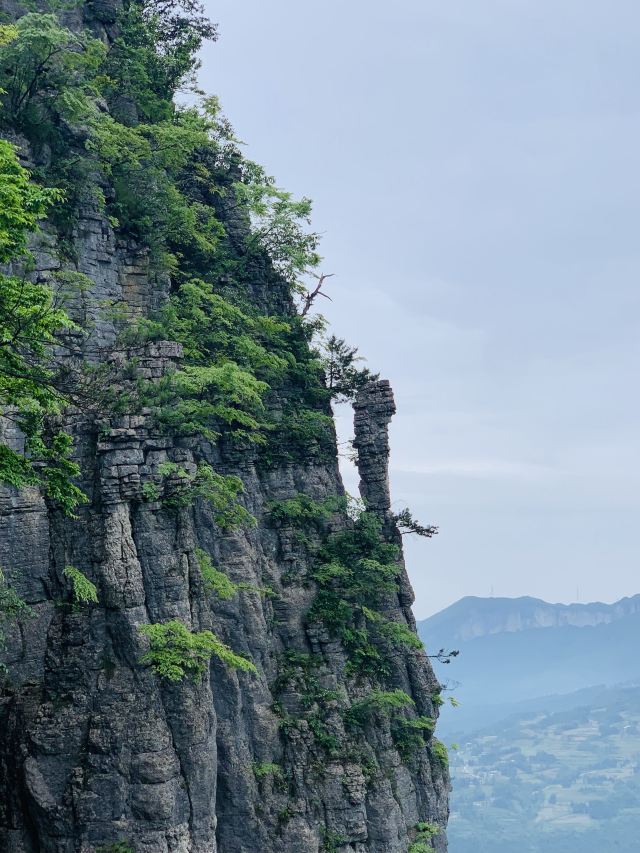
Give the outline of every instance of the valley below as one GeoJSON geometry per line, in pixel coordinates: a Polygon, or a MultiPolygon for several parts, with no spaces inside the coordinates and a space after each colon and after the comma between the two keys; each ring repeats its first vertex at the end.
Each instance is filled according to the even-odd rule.
{"type": "MultiPolygon", "coordinates": [[[[451,853],[593,853],[635,850],[640,826],[640,667],[634,654],[640,629],[632,598],[625,607],[601,606],[598,624],[581,627],[569,624],[526,628],[522,630],[499,630],[492,615],[490,631],[483,631],[476,598],[465,608],[455,604],[453,618],[433,617],[440,639],[430,635],[430,619],[420,626],[429,649],[459,645],[460,655],[447,666],[440,664],[438,671],[450,699],[442,708],[441,734],[449,749],[452,786],[449,838],[451,853]],[[463,613],[473,606],[475,636],[471,637],[463,613]],[[535,695],[546,683],[552,692],[546,695],[535,695]]],[[[512,626],[519,621],[512,615],[504,624],[512,626]]],[[[496,611],[489,598],[487,608],[496,611]]],[[[510,606],[517,610],[517,599],[510,606]]]]}

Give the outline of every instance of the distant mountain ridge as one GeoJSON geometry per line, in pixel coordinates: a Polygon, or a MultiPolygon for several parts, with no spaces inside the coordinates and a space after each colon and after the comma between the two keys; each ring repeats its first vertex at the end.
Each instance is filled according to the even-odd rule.
{"type": "Polygon", "coordinates": [[[611,604],[553,605],[534,598],[501,599],[463,598],[445,610],[418,624],[419,634],[430,654],[441,648],[460,651],[448,666],[434,660],[437,677],[462,705],[454,711],[445,706],[440,721],[440,730],[444,735],[474,730],[487,723],[497,721],[526,703],[531,707],[546,707],[550,698],[601,685],[607,686],[640,681],[640,660],[636,652],[640,645],[640,594],[611,604]]]}
{"type": "Polygon", "coordinates": [[[433,616],[418,623],[420,635],[429,638],[440,638],[437,642],[456,644],[495,634],[514,633],[535,629],[553,628],[571,626],[583,628],[612,623],[623,618],[640,613],[640,593],[630,597],[626,597],[612,604],[597,602],[590,603],[554,604],[529,596],[514,598],[485,598],[469,596],[463,598],[433,616]]]}

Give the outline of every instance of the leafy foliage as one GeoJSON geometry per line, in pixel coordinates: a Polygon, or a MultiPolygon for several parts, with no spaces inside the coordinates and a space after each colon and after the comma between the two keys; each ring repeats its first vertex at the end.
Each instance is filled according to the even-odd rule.
{"type": "Polygon", "coordinates": [[[253,763],[252,768],[255,778],[258,780],[268,777],[272,777],[277,781],[284,781],[284,773],[281,765],[276,763],[268,762],[263,762],[261,763],[253,763]]]}
{"type": "Polygon", "coordinates": [[[226,530],[239,526],[255,524],[255,518],[237,501],[244,489],[242,482],[237,476],[217,474],[207,463],[200,463],[194,473],[176,463],[166,462],[158,466],[158,472],[162,479],[162,492],[161,499],[165,505],[175,508],[190,506],[196,499],[203,499],[212,506],[216,523],[222,528],[226,530]]]}
{"type": "Polygon", "coordinates": [[[161,496],[161,492],[158,486],[154,482],[148,481],[143,483],[141,491],[142,492],[142,496],[145,501],[154,502],[159,500],[161,496]]]}
{"type": "Polygon", "coordinates": [[[33,183],[27,170],[21,166],[17,157],[15,147],[5,140],[0,140],[0,263],[5,263],[26,254],[28,234],[36,228],[38,222],[46,213],[50,206],[61,198],[58,191],[40,187],[33,183]]]}
{"type": "Polygon", "coordinates": [[[205,588],[208,592],[213,592],[220,598],[224,600],[230,599],[236,595],[239,588],[237,584],[233,583],[226,574],[213,566],[211,559],[207,553],[201,549],[196,549],[196,557],[205,588]]]}
{"type": "Polygon", "coordinates": [[[91,133],[86,146],[98,160],[106,177],[114,189],[107,205],[107,210],[117,228],[149,245],[155,262],[177,272],[182,254],[191,253],[204,265],[216,263],[215,253],[223,231],[213,209],[190,198],[180,189],[178,178],[198,149],[211,143],[211,136],[215,131],[215,123],[193,109],[173,111],[171,118],[159,124],[137,124],[132,127],[117,121],[110,115],[101,113],[91,119],[91,133]]]}
{"type": "Polygon", "coordinates": [[[446,769],[449,765],[449,760],[448,751],[444,743],[435,738],[431,739],[430,747],[431,751],[442,767],[446,769]]]}
{"type": "Polygon", "coordinates": [[[140,321],[123,335],[123,343],[135,346],[151,340],[174,340],[182,344],[187,365],[158,382],[144,384],[140,390],[141,404],[151,407],[158,422],[167,430],[181,433],[200,432],[214,440],[222,434],[244,443],[268,445],[261,458],[276,461],[285,453],[290,459],[317,452],[327,454],[333,447],[333,422],[327,415],[305,406],[324,400],[319,364],[308,350],[305,337],[296,322],[244,311],[217,292],[214,285],[199,278],[193,278],[183,283],[154,317],[140,321]],[[269,423],[263,403],[270,390],[282,387],[297,397],[280,422],[269,423]],[[283,442],[281,436],[285,430],[288,438],[283,442]]]}
{"type": "Polygon", "coordinates": [[[404,622],[396,622],[385,617],[380,613],[365,606],[362,607],[363,613],[368,621],[375,626],[380,636],[386,640],[390,644],[395,647],[400,646],[420,650],[424,650],[424,644],[415,631],[411,629],[404,622]]]}
{"type": "Polygon", "coordinates": [[[113,113],[121,119],[157,122],[170,118],[173,110],[172,96],[177,89],[194,89],[194,74],[199,64],[197,55],[203,41],[216,39],[216,27],[204,15],[202,5],[194,0],[128,0],[119,17],[120,34],[111,47],[104,69],[104,92],[113,113]]]}
{"type": "Polygon", "coordinates": [[[289,324],[276,318],[256,314],[251,316],[217,293],[212,283],[194,277],[183,283],[151,319],[141,319],[129,335],[133,342],[152,340],[172,340],[182,344],[186,358],[191,365],[206,366],[231,362],[265,381],[282,376],[288,365],[287,341],[284,336],[290,329],[289,324]]]}
{"type": "MultiPolygon", "coordinates": [[[[25,251],[27,236],[48,210],[63,228],[81,197],[103,208],[117,234],[148,248],[151,270],[170,279],[170,296],[151,317],[123,324],[120,342],[132,358],[122,405],[151,411],[156,425],[171,436],[202,436],[254,454],[262,467],[333,459],[336,447],[330,399],[350,399],[374,376],[360,366],[357,351],[333,335],[321,354],[311,345],[323,322],[295,315],[295,300],[304,290],[304,278],[319,265],[318,236],[309,229],[310,200],[293,198],[258,166],[242,157],[238,142],[214,99],[202,99],[196,107],[176,107],[173,97],[178,89],[193,89],[198,47],[216,34],[197,0],[126,0],[117,14],[117,38],[107,48],[89,36],[70,33],[51,15],[33,14],[0,31],[0,85],[3,89],[0,121],[23,132],[35,151],[47,151],[49,175],[67,194],[38,188],[21,169],[11,148],[0,148],[0,242],[0,261],[13,261],[25,251]],[[136,350],[161,339],[181,343],[185,360],[158,381],[136,380],[136,350]]],[[[406,751],[430,731],[431,719],[407,717],[413,701],[401,691],[383,689],[397,647],[420,648],[419,640],[406,624],[388,619],[380,609],[398,591],[398,549],[383,538],[380,519],[360,509],[350,514],[342,498],[316,502],[302,495],[268,506],[271,522],[315,529],[320,553],[312,574],[319,591],[308,618],[322,621],[341,641],[349,657],[348,674],[381,685],[348,711],[350,725],[357,729],[372,714],[388,714],[395,738],[406,751]],[[333,514],[344,514],[345,530],[327,536],[333,514]]],[[[47,417],[63,412],[69,398],[49,354],[64,332],[78,332],[51,287],[8,276],[0,279],[0,406],[13,410],[27,439],[23,454],[0,445],[0,477],[18,486],[39,484],[70,514],[84,496],[71,482],[78,471],[71,459],[71,437],[47,427],[47,417]],[[11,323],[16,318],[20,336],[12,338],[11,323]]],[[[166,461],[142,488],[143,499],[181,509],[200,499],[211,504],[216,523],[225,530],[255,521],[241,503],[242,482],[203,463],[195,466],[166,461]]],[[[227,647],[210,631],[193,632],[177,620],[141,627],[150,648],[141,660],[169,682],[203,675],[213,655],[235,668],[254,672],[253,664],[227,647]]],[[[281,676],[302,684],[301,714],[317,745],[332,755],[341,748],[342,694],[322,687],[317,665],[290,657],[281,676]]],[[[227,600],[241,590],[199,549],[196,556],[205,589],[227,600]]],[[[97,601],[96,588],[78,569],[66,567],[76,601],[97,601]]],[[[407,515],[396,519],[421,535],[434,535],[407,515]]],[[[283,729],[301,722],[283,711],[283,729]]]]}
{"type": "Polygon", "coordinates": [[[337,832],[326,827],[321,828],[322,840],[322,845],[320,849],[323,853],[336,853],[342,847],[347,844],[349,839],[341,833],[337,832]]]}
{"type": "Polygon", "coordinates": [[[415,520],[410,510],[407,507],[400,512],[393,515],[393,519],[402,534],[415,534],[422,537],[430,538],[437,534],[438,530],[437,526],[430,525],[425,527],[415,520]]]}
{"type": "Polygon", "coordinates": [[[222,433],[235,438],[260,443],[263,439],[259,432],[260,424],[256,417],[262,410],[262,394],[267,386],[230,361],[220,366],[187,366],[181,370],[170,373],[155,382],[144,382],[140,389],[140,405],[150,407],[157,422],[166,431],[173,434],[201,434],[212,440],[219,438],[222,433]]]}
{"type": "Polygon", "coordinates": [[[293,732],[310,732],[313,736],[314,744],[327,755],[335,757],[339,754],[342,747],[341,732],[336,725],[336,716],[340,719],[340,713],[344,698],[342,692],[323,687],[321,678],[323,662],[321,657],[292,651],[284,652],[279,664],[278,676],[272,685],[272,691],[275,697],[292,690],[299,706],[294,712],[287,712],[279,700],[274,703],[273,709],[280,717],[280,728],[286,734],[293,732]]]}
{"type": "Polygon", "coordinates": [[[394,719],[392,727],[392,736],[396,747],[403,760],[408,761],[417,753],[424,749],[430,739],[435,727],[435,720],[427,716],[419,716],[415,718],[394,719]]]}
{"type": "Polygon", "coordinates": [[[433,823],[427,822],[419,822],[415,828],[416,834],[414,839],[409,848],[408,853],[428,853],[433,850],[432,840],[436,835],[440,834],[440,827],[433,823]]]}
{"type": "Polygon", "coordinates": [[[337,511],[344,508],[346,502],[344,498],[339,496],[327,498],[318,502],[302,492],[292,498],[280,501],[271,501],[267,508],[270,520],[274,523],[280,525],[287,524],[303,528],[314,527],[320,527],[337,511]]]}
{"type": "Polygon", "coordinates": [[[59,143],[61,121],[73,121],[86,116],[92,109],[91,97],[98,93],[94,83],[99,67],[105,56],[105,47],[100,40],[92,38],[85,33],[75,33],[61,26],[55,14],[42,14],[33,12],[22,16],[0,43],[0,78],[1,100],[0,121],[22,132],[34,143],[59,143]]]}
{"type": "Polygon", "coordinates": [[[82,604],[91,602],[98,603],[97,588],[79,569],[69,565],[64,568],[64,575],[71,581],[73,593],[73,598],[76,603],[82,604]]]}
{"type": "Polygon", "coordinates": [[[392,715],[416,704],[409,695],[400,689],[396,689],[391,691],[373,690],[363,699],[353,704],[347,713],[346,720],[348,724],[361,726],[370,721],[373,716],[380,714],[386,716],[392,715]]]}
{"type": "Polygon", "coordinates": [[[378,378],[378,374],[372,374],[368,369],[356,367],[356,363],[363,360],[358,354],[357,348],[349,346],[344,340],[333,335],[324,342],[322,350],[326,384],[332,396],[339,401],[350,400],[354,398],[359,390],[368,383],[378,378]]]}
{"type": "MultiPolygon", "coordinates": [[[[2,651],[5,645],[5,636],[3,628],[4,624],[15,622],[30,615],[30,609],[24,600],[20,597],[12,586],[7,581],[4,573],[0,568],[0,651],[2,651]]],[[[4,665],[0,664],[0,674],[5,670],[4,665]]]]}
{"type": "MultiPolygon", "coordinates": [[[[135,332],[138,342],[161,338],[179,341],[185,347],[185,366],[155,383],[142,383],[136,394],[121,398],[151,408],[160,424],[170,433],[200,433],[216,441],[222,434],[251,444],[269,441],[265,461],[277,461],[274,449],[282,447],[278,424],[264,421],[264,399],[270,387],[286,385],[291,392],[290,410],[280,426],[291,433],[289,456],[330,454],[334,436],[331,418],[316,409],[325,398],[319,362],[307,347],[312,325],[245,312],[222,295],[220,281],[245,276],[253,259],[266,256],[295,289],[297,278],[317,262],[317,236],[306,231],[310,202],[294,200],[256,165],[242,159],[235,139],[214,98],[203,98],[199,107],[175,108],[172,98],[178,88],[192,85],[201,40],[215,37],[215,29],[195,0],[176,3],[130,0],[118,13],[118,38],[107,48],[98,40],[66,30],[52,14],[30,13],[2,31],[0,39],[0,85],[3,89],[0,121],[22,131],[35,148],[46,142],[52,158],[48,172],[68,191],[66,199],[51,189],[24,200],[18,211],[22,219],[3,231],[4,246],[15,254],[48,206],[64,222],[84,193],[105,205],[113,226],[150,247],[153,262],[170,272],[176,289],[157,317],[141,322],[135,332]],[[217,216],[222,198],[227,207],[235,205],[246,224],[243,246],[231,242],[217,216]]],[[[6,278],[3,283],[10,318],[17,304],[30,316],[18,318],[20,330],[42,316],[48,321],[33,331],[33,352],[21,339],[11,353],[25,353],[19,378],[32,383],[20,400],[29,410],[19,424],[32,444],[18,455],[3,445],[0,464],[6,480],[21,487],[43,481],[69,512],[83,499],[80,491],[64,487],[77,472],[65,451],[71,447],[63,438],[42,447],[44,416],[62,410],[67,396],[41,390],[55,388],[43,355],[61,328],[76,331],[47,286],[6,278]],[[35,456],[36,449],[56,471],[47,480],[24,459],[35,456]]],[[[154,484],[147,484],[145,496],[152,500],[154,484]]]]}
{"type": "Polygon", "coordinates": [[[161,677],[171,682],[177,682],[187,677],[196,680],[204,674],[211,659],[214,655],[230,668],[248,672],[257,672],[255,665],[246,658],[235,653],[210,631],[192,632],[179,620],[171,620],[167,622],[143,625],[139,629],[140,633],[149,639],[150,647],[141,659],[141,663],[149,665],[161,677]]]}
{"type": "Polygon", "coordinates": [[[391,734],[395,745],[403,760],[410,760],[413,755],[425,747],[435,727],[435,720],[426,716],[408,717],[405,712],[412,710],[415,704],[409,695],[400,689],[391,690],[373,689],[362,699],[352,705],[345,715],[345,724],[353,730],[361,729],[377,717],[389,720],[391,727],[391,734]]]}
{"type": "MultiPolygon", "coordinates": [[[[48,284],[30,282],[26,277],[0,273],[0,404],[3,416],[14,421],[25,437],[22,451],[0,442],[0,480],[17,488],[39,486],[70,515],[78,504],[87,499],[71,479],[79,474],[78,466],[70,459],[72,444],[70,436],[61,431],[50,433],[45,432],[45,415],[59,414],[66,401],[62,381],[52,360],[51,349],[58,341],[58,332],[75,328],[48,284]]],[[[35,229],[37,222],[60,196],[57,191],[43,189],[31,182],[29,174],[19,163],[14,147],[0,139],[0,263],[29,259],[26,248],[28,234],[35,229]]]]}
{"type": "Polygon", "coordinates": [[[276,187],[275,182],[259,165],[246,161],[243,165],[242,180],[235,183],[235,191],[238,204],[250,212],[253,229],[246,243],[250,252],[260,249],[268,255],[277,271],[293,286],[298,285],[300,275],[317,266],[321,259],[317,252],[319,235],[305,231],[305,225],[310,222],[311,202],[307,197],[296,201],[290,193],[276,187]]]}
{"type": "Polygon", "coordinates": [[[299,406],[288,406],[284,411],[282,417],[268,426],[266,446],[260,457],[260,462],[268,467],[289,462],[329,460],[335,452],[335,427],[333,418],[318,410],[299,406]]]}
{"type": "Polygon", "coordinates": [[[390,622],[377,609],[384,598],[397,591],[397,576],[401,566],[397,563],[398,551],[396,546],[384,541],[381,535],[381,521],[375,514],[366,512],[361,514],[351,527],[329,537],[319,556],[319,561],[312,575],[320,589],[309,614],[310,619],[323,621],[332,632],[340,638],[349,655],[349,672],[383,678],[389,669],[388,653],[397,640],[405,642],[412,632],[390,622]]]}

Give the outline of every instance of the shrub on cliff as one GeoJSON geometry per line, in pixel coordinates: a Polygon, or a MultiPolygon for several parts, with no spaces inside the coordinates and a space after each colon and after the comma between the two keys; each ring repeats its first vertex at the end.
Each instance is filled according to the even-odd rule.
{"type": "Polygon", "coordinates": [[[60,198],[58,191],[40,187],[31,181],[29,174],[19,163],[15,149],[6,141],[0,139],[0,264],[12,263],[16,269],[24,269],[21,274],[0,274],[0,411],[7,424],[13,422],[21,430],[12,446],[0,441],[0,481],[18,487],[39,486],[69,514],[86,498],[71,479],[79,474],[78,466],[70,460],[71,439],[65,432],[45,429],[45,416],[59,414],[67,401],[64,378],[52,357],[52,349],[59,341],[59,333],[76,327],[64,310],[61,295],[50,284],[30,281],[26,272],[31,258],[27,250],[27,237],[36,227],[37,223],[60,198]]]}
{"type": "Polygon", "coordinates": [[[211,658],[215,656],[232,669],[237,669],[247,672],[256,672],[256,666],[246,658],[235,653],[210,631],[192,632],[181,622],[175,619],[162,623],[140,625],[139,632],[149,640],[149,649],[141,659],[141,663],[150,665],[155,673],[170,682],[180,681],[186,677],[196,679],[204,674],[211,658]]]}

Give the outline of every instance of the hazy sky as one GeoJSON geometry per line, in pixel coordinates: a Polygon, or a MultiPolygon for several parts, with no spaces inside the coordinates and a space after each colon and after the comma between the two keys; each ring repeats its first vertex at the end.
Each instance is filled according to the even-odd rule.
{"type": "Polygon", "coordinates": [[[220,27],[220,42],[204,51],[202,87],[218,96],[247,149],[286,189],[314,198],[314,227],[323,233],[323,271],[336,274],[322,308],[338,335],[359,346],[370,367],[391,380],[399,409],[392,430],[392,486],[398,508],[408,504],[420,520],[441,525],[437,539],[410,543],[407,550],[419,618],[465,595],[533,595],[556,601],[603,600],[639,592],[640,404],[638,398],[640,271],[640,4],[635,0],[397,0],[393,3],[370,0],[220,0],[207,6],[220,27]]]}

